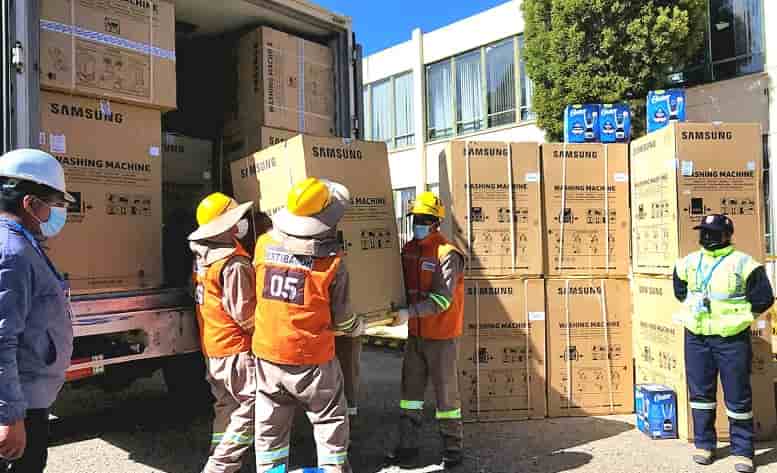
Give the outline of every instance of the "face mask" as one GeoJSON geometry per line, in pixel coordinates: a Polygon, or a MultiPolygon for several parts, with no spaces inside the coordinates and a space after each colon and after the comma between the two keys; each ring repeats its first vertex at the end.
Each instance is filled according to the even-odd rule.
{"type": "Polygon", "coordinates": [[[713,251],[727,247],[730,243],[726,239],[723,234],[723,232],[707,230],[702,230],[700,234],[700,239],[699,244],[705,249],[709,251],[713,251]]]}
{"type": "Polygon", "coordinates": [[[244,238],[248,233],[249,227],[249,223],[247,219],[241,219],[237,224],[237,231],[236,236],[239,240],[240,239],[244,238]]]}
{"type": "Polygon", "coordinates": [[[426,238],[431,232],[432,225],[413,225],[413,235],[416,240],[422,240],[426,238]]]}
{"type": "Polygon", "coordinates": [[[61,232],[67,221],[67,209],[60,207],[50,207],[50,214],[48,220],[44,222],[39,221],[41,232],[45,237],[52,237],[61,232]]]}

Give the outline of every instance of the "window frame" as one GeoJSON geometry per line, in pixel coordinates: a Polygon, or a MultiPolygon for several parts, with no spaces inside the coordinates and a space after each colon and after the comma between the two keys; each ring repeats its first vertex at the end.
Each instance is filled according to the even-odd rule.
{"type": "Polygon", "coordinates": [[[527,110],[528,118],[523,119],[523,108],[521,104],[523,97],[523,91],[521,85],[521,69],[520,64],[522,57],[519,45],[519,39],[524,35],[521,33],[517,35],[512,35],[431,63],[424,65],[424,88],[426,107],[426,117],[425,130],[427,142],[432,143],[444,141],[470,135],[474,135],[488,131],[509,128],[535,122],[537,118],[533,116],[531,109],[527,110]],[[513,48],[513,67],[515,106],[513,110],[515,117],[514,121],[491,126],[491,118],[510,112],[510,110],[489,115],[488,66],[486,50],[490,47],[497,47],[512,41],[513,48]],[[476,130],[459,131],[460,124],[458,117],[457,59],[468,56],[477,52],[480,56],[480,72],[482,97],[481,108],[481,115],[482,127],[476,130]],[[448,127],[452,132],[444,136],[434,135],[430,120],[432,116],[431,112],[432,104],[430,93],[429,68],[448,62],[450,68],[451,98],[450,108],[452,120],[448,127]]]}
{"type": "MultiPolygon", "coordinates": [[[[397,136],[396,107],[396,82],[398,78],[401,78],[409,75],[414,82],[413,71],[408,70],[372,82],[363,86],[365,96],[364,99],[364,121],[365,139],[369,141],[378,141],[385,142],[391,151],[409,149],[415,147],[415,116],[411,115],[412,124],[410,133],[406,135],[397,136]],[[389,82],[389,121],[390,135],[385,141],[379,140],[373,136],[372,129],[373,102],[372,97],[373,86],[382,85],[389,82]],[[398,145],[400,139],[408,139],[413,143],[398,145]]],[[[413,92],[413,87],[411,87],[410,98],[412,108],[416,106],[413,92]]]]}

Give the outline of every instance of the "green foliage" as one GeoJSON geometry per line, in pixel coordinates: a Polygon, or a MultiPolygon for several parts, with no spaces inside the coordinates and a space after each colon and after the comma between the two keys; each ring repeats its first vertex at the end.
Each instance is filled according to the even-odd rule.
{"type": "Polygon", "coordinates": [[[563,136],[563,110],[567,104],[629,102],[634,110],[635,134],[639,134],[644,126],[644,105],[647,91],[665,87],[667,77],[673,70],[681,70],[690,61],[698,57],[706,26],[706,0],[524,0],[522,6],[525,23],[525,57],[528,75],[534,82],[533,108],[537,115],[538,125],[547,131],[549,140],[560,141],[563,136]]]}

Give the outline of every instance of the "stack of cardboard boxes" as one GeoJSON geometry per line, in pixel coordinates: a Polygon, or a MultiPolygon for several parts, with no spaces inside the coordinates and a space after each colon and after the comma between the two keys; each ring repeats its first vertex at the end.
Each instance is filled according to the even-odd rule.
{"type": "Polygon", "coordinates": [[[550,417],[627,413],[633,411],[633,376],[629,287],[629,196],[628,144],[546,144],[542,146],[544,192],[545,232],[548,341],[548,412],[550,417]]]}
{"type": "MultiPolygon", "coordinates": [[[[677,421],[679,438],[692,438],[692,426],[685,374],[684,345],[684,329],[679,320],[685,308],[674,298],[672,278],[675,263],[680,258],[698,249],[698,232],[693,229],[707,213],[729,214],[735,225],[734,242],[737,248],[763,262],[765,247],[762,228],[762,138],[760,126],[756,124],[673,123],[634,142],[631,149],[632,198],[634,342],[636,383],[658,383],[671,387],[677,394],[677,421]]],[[[769,314],[765,314],[753,323],[753,386],[756,435],[760,438],[773,437],[777,424],[773,384],[777,375],[771,359],[769,314]]],[[[719,437],[725,438],[729,427],[719,386],[717,426],[719,437]]]]}
{"type": "Polygon", "coordinates": [[[68,278],[74,294],[79,294],[156,287],[162,284],[161,249],[162,209],[161,194],[161,112],[176,107],[175,46],[174,8],[172,2],[96,2],[45,0],[40,4],[40,62],[42,91],[40,105],[41,129],[39,147],[57,157],[64,167],[68,189],[78,201],[69,208],[68,224],[60,236],[50,242],[52,258],[68,278]]]}
{"type": "Polygon", "coordinates": [[[466,255],[465,325],[459,362],[463,415],[469,421],[504,420],[632,412],[632,382],[630,306],[628,275],[629,227],[627,145],[540,145],[536,143],[451,142],[440,156],[440,196],[451,207],[451,216],[444,222],[443,231],[466,255]]]}
{"type": "Polygon", "coordinates": [[[461,342],[459,364],[463,416],[467,421],[516,420],[546,417],[546,331],[543,247],[540,147],[537,143],[451,142],[440,155],[440,193],[451,214],[443,222],[443,231],[465,255],[466,263],[465,315],[464,332],[461,342]]]}

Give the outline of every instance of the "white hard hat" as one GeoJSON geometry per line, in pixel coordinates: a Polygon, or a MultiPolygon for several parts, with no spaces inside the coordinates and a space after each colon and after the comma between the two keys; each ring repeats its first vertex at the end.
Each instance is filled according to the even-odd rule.
{"type": "Polygon", "coordinates": [[[64,198],[69,202],[77,202],[66,190],[65,175],[62,166],[51,154],[35,149],[19,149],[6,153],[0,157],[0,177],[5,177],[28,181],[47,186],[64,194],[64,198]]]}

